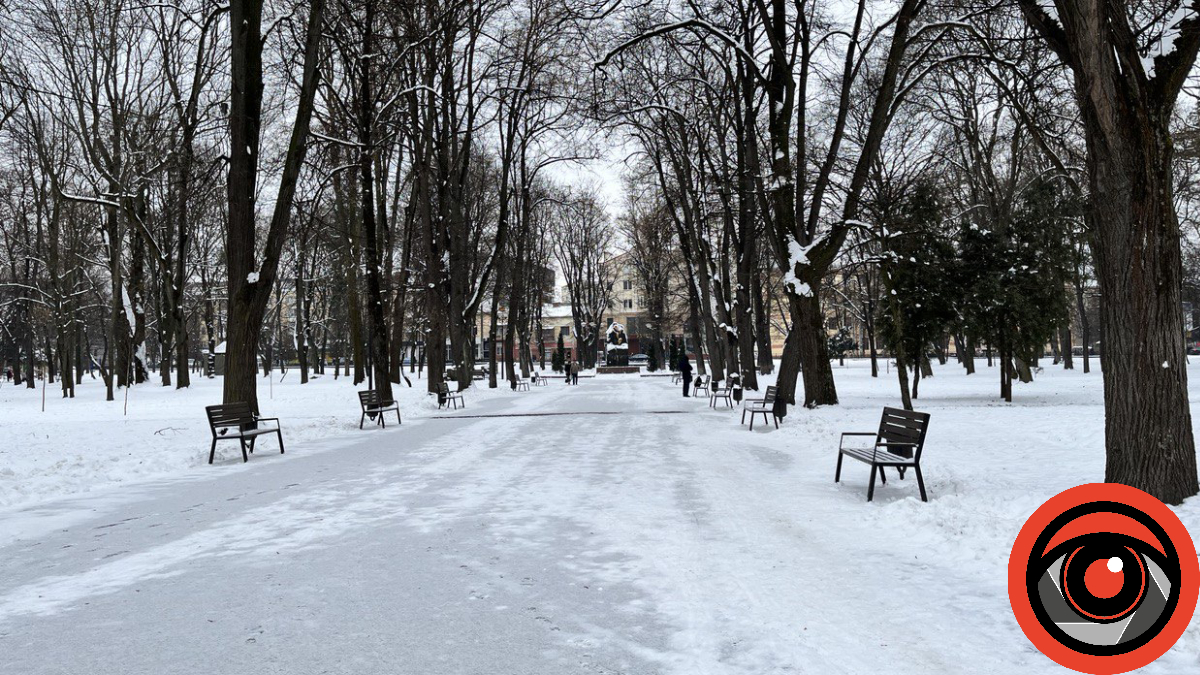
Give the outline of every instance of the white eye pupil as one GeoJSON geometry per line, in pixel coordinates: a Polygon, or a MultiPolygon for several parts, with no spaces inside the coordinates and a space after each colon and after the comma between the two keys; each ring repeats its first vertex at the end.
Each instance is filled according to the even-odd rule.
{"type": "Polygon", "coordinates": [[[1114,557],[1109,559],[1107,566],[1108,570],[1113,573],[1121,572],[1123,568],[1123,560],[1119,557],[1114,557]]]}

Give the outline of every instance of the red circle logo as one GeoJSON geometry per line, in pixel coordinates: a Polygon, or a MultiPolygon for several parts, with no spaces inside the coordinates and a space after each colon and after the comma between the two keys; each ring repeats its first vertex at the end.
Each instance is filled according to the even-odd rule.
{"type": "Polygon", "coordinates": [[[1064,667],[1094,675],[1114,675],[1141,668],[1163,655],[1180,637],[1192,618],[1200,591],[1200,563],[1190,534],[1172,511],[1160,501],[1140,490],[1119,484],[1087,484],[1066,491],[1048,500],[1026,521],[1015,542],[1009,560],[1009,595],[1013,611],[1025,635],[1041,652],[1064,667]]]}

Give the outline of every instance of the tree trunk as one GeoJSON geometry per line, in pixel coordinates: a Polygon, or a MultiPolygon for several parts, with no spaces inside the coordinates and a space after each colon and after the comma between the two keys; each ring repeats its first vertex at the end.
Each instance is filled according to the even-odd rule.
{"type": "Polygon", "coordinates": [[[1188,398],[1181,290],[1182,272],[1179,226],[1174,208],[1171,165],[1172,149],[1165,118],[1152,129],[1124,129],[1130,138],[1100,140],[1094,129],[1089,135],[1089,147],[1097,161],[1091,164],[1095,218],[1094,252],[1102,296],[1103,370],[1106,410],[1107,481],[1143,489],[1166,503],[1177,504],[1198,492],[1195,448],[1188,398]]]}
{"type": "Polygon", "coordinates": [[[231,0],[229,9],[231,45],[230,80],[231,89],[229,122],[230,144],[227,183],[228,207],[227,235],[228,305],[226,368],[222,397],[226,403],[248,402],[253,410],[258,410],[256,383],[256,352],[268,300],[274,286],[283,240],[288,228],[296,186],[308,147],[307,141],[318,77],[317,64],[325,0],[314,0],[310,3],[302,79],[292,132],[279,182],[278,192],[260,264],[256,266],[256,219],[255,209],[259,139],[262,111],[263,79],[261,20],[263,7],[260,0],[231,0]]]}
{"type": "Polygon", "coordinates": [[[1025,17],[1072,70],[1088,153],[1090,242],[1101,293],[1100,322],[1106,421],[1106,481],[1125,484],[1145,491],[1167,503],[1177,504],[1200,491],[1188,396],[1181,296],[1182,281],[1181,234],[1173,199],[1173,144],[1170,127],[1178,96],[1197,60],[1196,16],[1185,17],[1176,42],[1146,70],[1127,16],[1119,4],[1060,0],[1057,20],[1051,19],[1043,6],[1031,0],[1020,0],[1025,17]]]}
{"type": "Polygon", "coordinates": [[[1074,370],[1073,345],[1073,339],[1070,326],[1069,321],[1060,328],[1060,344],[1062,364],[1065,370],[1074,370]]]}
{"type": "MultiPolygon", "coordinates": [[[[371,364],[373,369],[374,388],[379,394],[380,400],[386,404],[394,401],[389,368],[388,331],[385,318],[382,277],[382,260],[375,199],[374,158],[374,140],[373,127],[376,108],[371,82],[373,58],[360,58],[358,105],[359,162],[361,205],[366,272],[371,364]]],[[[365,4],[364,28],[362,45],[363,55],[374,54],[374,23],[375,0],[368,0],[365,4]]]]}
{"type": "MultiPolygon", "coordinates": [[[[828,342],[817,287],[813,285],[808,295],[789,294],[789,306],[792,317],[792,329],[789,339],[795,336],[796,360],[782,363],[779,379],[779,394],[786,396],[784,364],[803,374],[804,397],[803,406],[811,408],[820,405],[836,405],[838,400],[828,348],[828,342]]],[[[796,375],[789,370],[786,378],[792,389],[791,397],[785,399],[794,404],[797,400],[795,396],[796,375]]]]}
{"type": "Polygon", "coordinates": [[[1081,283],[1077,283],[1075,287],[1075,292],[1076,306],[1079,318],[1080,332],[1082,344],[1083,371],[1085,374],[1090,373],[1091,347],[1091,332],[1090,320],[1087,314],[1085,303],[1084,290],[1081,283]]]}
{"type": "Polygon", "coordinates": [[[774,373],[774,359],[772,350],[770,317],[769,312],[769,303],[764,300],[763,275],[760,270],[755,276],[753,287],[753,292],[755,327],[758,355],[758,372],[763,375],[768,375],[774,373]]]}

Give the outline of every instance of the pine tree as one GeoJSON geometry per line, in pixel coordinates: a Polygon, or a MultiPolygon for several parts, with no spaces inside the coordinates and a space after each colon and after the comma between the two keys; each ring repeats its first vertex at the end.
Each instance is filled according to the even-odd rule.
{"type": "Polygon", "coordinates": [[[853,338],[849,327],[843,325],[834,335],[829,337],[829,350],[832,357],[839,359],[840,365],[844,365],[844,360],[847,353],[857,350],[860,346],[853,338]]]}
{"type": "Polygon", "coordinates": [[[922,181],[913,186],[901,199],[888,232],[881,242],[882,261],[881,266],[884,296],[878,321],[879,333],[897,363],[897,371],[904,407],[911,409],[911,398],[917,398],[922,373],[930,374],[927,355],[935,343],[948,333],[957,316],[954,308],[956,253],[942,229],[944,210],[936,183],[922,181]],[[907,371],[914,370],[910,393],[907,371]]]}
{"type": "Polygon", "coordinates": [[[557,345],[552,355],[552,368],[554,372],[563,372],[565,363],[565,348],[563,336],[560,330],[557,340],[557,345]]]}
{"type": "Polygon", "coordinates": [[[962,232],[959,256],[960,284],[965,293],[961,313],[970,334],[994,347],[1000,355],[1001,395],[1006,401],[1012,401],[1012,380],[1014,376],[1022,382],[1033,381],[1032,367],[1059,326],[1068,319],[1068,298],[1065,287],[1067,270],[1072,269],[1071,228],[1082,209],[1080,204],[1057,181],[1037,180],[1021,193],[1013,216],[1004,223],[966,223],[962,232]]]}

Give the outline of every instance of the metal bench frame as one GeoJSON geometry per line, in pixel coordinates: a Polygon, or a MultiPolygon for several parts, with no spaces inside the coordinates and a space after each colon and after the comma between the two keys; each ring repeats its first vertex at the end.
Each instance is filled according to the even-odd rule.
{"type": "Polygon", "coordinates": [[[461,407],[465,409],[465,400],[462,394],[458,392],[451,392],[446,382],[441,382],[438,387],[439,403],[439,409],[445,406],[453,406],[453,409],[457,410],[461,401],[461,407]]]}
{"type": "Polygon", "coordinates": [[[248,462],[248,453],[253,453],[257,436],[273,433],[277,435],[281,455],[284,454],[284,445],[278,418],[261,417],[254,413],[247,402],[213,405],[205,408],[212,436],[212,441],[208,463],[214,464],[216,444],[220,440],[239,440],[244,462],[248,462]],[[261,422],[274,422],[275,427],[258,427],[261,422]]]}
{"type": "Polygon", "coordinates": [[[714,388],[711,388],[709,406],[715,409],[718,400],[724,400],[731,410],[735,407],[732,398],[733,386],[728,383],[723,383],[714,388]]]}
{"type": "Polygon", "coordinates": [[[743,402],[743,411],[741,424],[745,424],[745,417],[747,412],[751,413],[750,424],[750,429],[752,432],[755,416],[760,414],[764,416],[764,422],[773,419],[777,430],[779,427],[779,418],[776,414],[775,407],[777,396],[777,386],[768,386],[762,399],[745,399],[743,402]]]}
{"type": "Polygon", "coordinates": [[[878,432],[848,432],[842,434],[834,483],[839,482],[844,456],[872,465],[867,500],[872,502],[877,471],[885,486],[887,481],[884,471],[886,467],[895,467],[902,481],[908,468],[914,469],[922,502],[928,501],[920,464],[930,418],[930,414],[887,407],[883,411],[878,432]],[[846,448],[844,444],[846,437],[875,436],[873,448],[846,448]]]}
{"type": "Polygon", "coordinates": [[[518,377],[515,382],[514,389],[516,391],[530,391],[530,386],[529,381],[523,378],[518,377]]]}
{"type": "Polygon", "coordinates": [[[372,416],[375,422],[383,428],[387,428],[383,413],[394,410],[397,415],[397,423],[402,424],[401,415],[398,402],[394,401],[385,406],[380,400],[380,396],[378,390],[364,390],[358,392],[362,414],[360,418],[360,429],[362,429],[365,420],[368,415],[372,416]]]}

